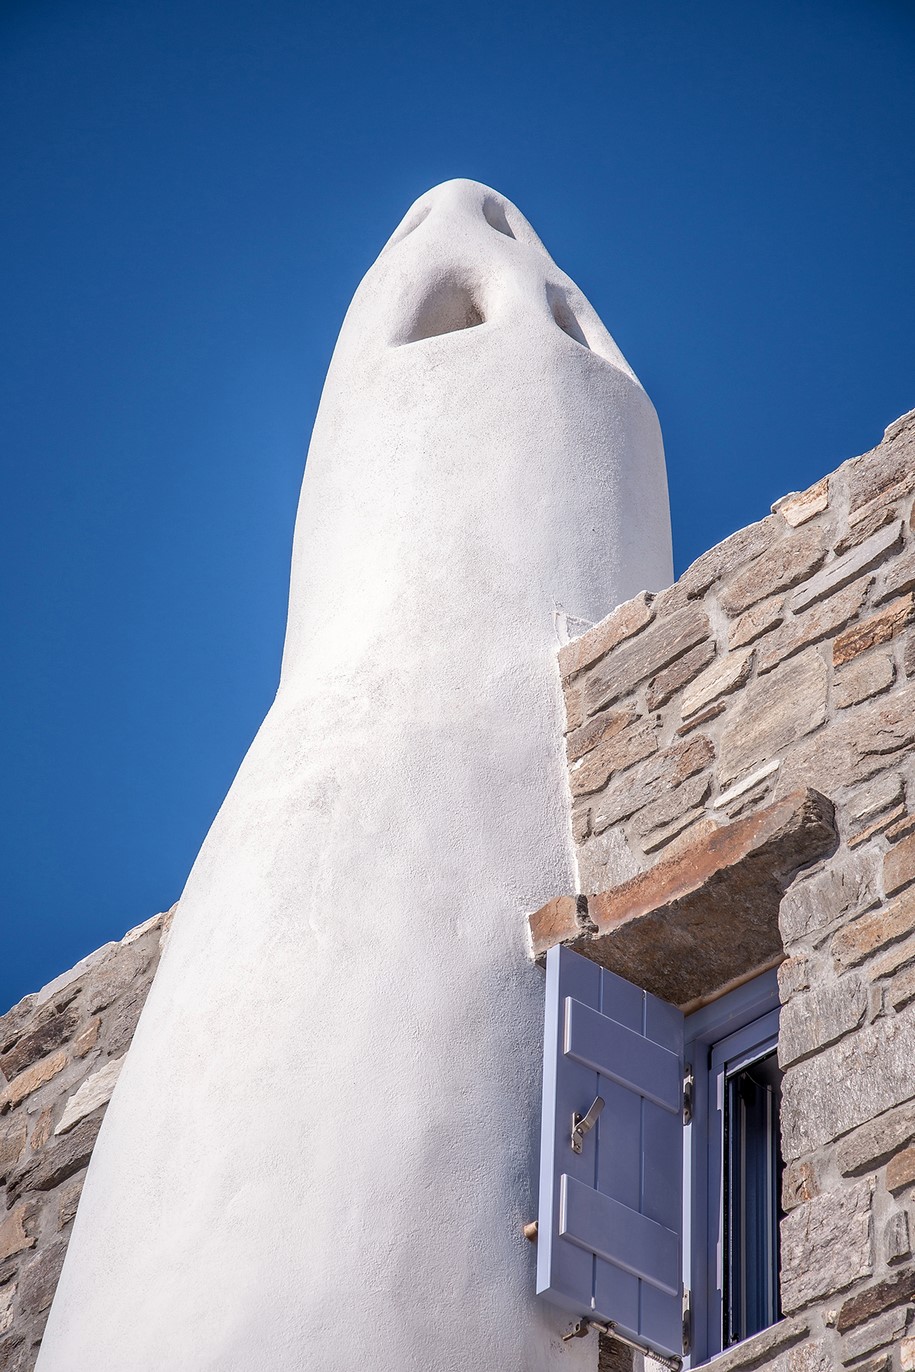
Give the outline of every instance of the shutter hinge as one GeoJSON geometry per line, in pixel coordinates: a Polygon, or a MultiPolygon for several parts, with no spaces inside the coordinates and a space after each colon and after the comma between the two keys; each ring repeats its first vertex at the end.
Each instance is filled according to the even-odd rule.
{"type": "Polygon", "coordinates": [[[684,1355],[688,1355],[691,1351],[692,1343],[692,1322],[691,1293],[689,1288],[684,1288],[682,1302],[682,1329],[683,1351],[684,1355]]]}
{"type": "Polygon", "coordinates": [[[691,1122],[693,1109],[695,1078],[692,1066],[688,1064],[684,1068],[683,1087],[683,1121],[685,1126],[691,1122]]]}
{"type": "Polygon", "coordinates": [[[656,1363],[670,1372],[682,1372],[682,1358],[675,1355],[666,1355],[658,1352],[647,1345],[636,1341],[619,1332],[613,1321],[605,1321],[589,1317],[580,1317],[562,1337],[563,1341],[584,1337],[593,1329],[599,1333],[641,1353],[646,1354],[656,1363]]]}

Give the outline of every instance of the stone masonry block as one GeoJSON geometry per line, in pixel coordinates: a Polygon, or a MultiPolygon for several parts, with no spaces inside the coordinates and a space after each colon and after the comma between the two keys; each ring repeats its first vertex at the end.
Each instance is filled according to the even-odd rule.
{"type": "Polygon", "coordinates": [[[12,1201],[25,1192],[41,1192],[51,1190],[87,1165],[101,1124],[101,1115],[94,1115],[84,1120],[74,1129],[56,1142],[51,1142],[39,1153],[29,1158],[11,1173],[7,1185],[8,1196],[12,1201]]]}
{"type": "Polygon", "coordinates": [[[902,805],[904,798],[904,784],[902,776],[895,772],[883,772],[874,777],[847,797],[846,805],[849,822],[848,829],[849,836],[857,836],[862,830],[871,825],[878,815],[884,815],[889,811],[895,813],[902,805]]]}
{"type": "Polygon", "coordinates": [[[26,1206],[20,1205],[8,1213],[0,1222],[0,1261],[33,1247],[36,1240],[25,1231],[25,1222],[26,1206]]]}
{"type": "Polygon", "coordinates": [[[908,1311],[904,1306],[884,1313],[860,1328],[851,1331],[843,1341],[842,1352],[842,1360],[845,1365],[856,1364],[860,1372],[861,1367],[860,1359],[879,1348],[884,1348],[891,1344],[897,1347],[901,1336],[905,1331],[908,1320],[908,1311]]]}
{"type": "Polygon", "coordinates": [[[677,737],[683,737],[695,729],[708,723],[724,712],[727,704],[724,700],[718,700],[686,721],[677,728],[677,737]]]}
{"type": "Polygon", "coordinates": [[[563,683],[563,690],[566,719],[565,725],[566,733],[570,734],[581,726],[585,719],[585,709],[583,684],[578,679],[563,683]]]}
{"type": "Polygon", "coordinates": [[[814,785],[827,775],[833,788],[858,784],[895,763],[895,755],[910,747],[915,740],[915,686],[909,684],[904,688],[866,703],[853,713],[831,720],[829,727],[808,740],[804,740],[784,756],[782,771],[784,783],[794,786],[803,784],[814,785]]]}
{"type": "Polygon", "coordinates": [[[781,1224],[781,1285],[783,1309],[792,1314],[824,1296],[832,1296],[872,1273],[874,1265],[874,1246],[871,1214],[872,1184],[869,1179],[824,1194],[790,1212],[781,1224]]]}
{"type": "Polygon", "coordinates": [[[860,827],[857,823],[853,822],[848,826],[847,840],[849,847],[856,848],[863,844],[867,844],[876,836],[884,833],[897,822],[900,817],[904,816],[905,809],[904,802],[900,802],[888,810],[879,814],[869,822],[860,827]]]}
{"type": "Polygon", "coordinates": [[[915,434],[911,422],[911,416],[904,416],[888,428],[880,445],[869,452],[843,465],[840,470],[847,484],[851,512],[879,498],[889,501],[910,490],[915,479],[915,434]]]}
{"type": "Polygon", "coordinates": [[[812,1199],[820,1193],[820,1189],[813,1164],[808,1160],[794,1162],[785,1167],[782,1179],[782,1208],[786,1212],[812,1199]]]}
{"type": "Polygon", "coordinates": [[[915,815],[907,813],[888,828],[886,832],[888,840],[891,844],[895,844],[915,833],[915,815]]]}
{"type": "Polygon", "coordinates": [[[680,690],[694,679],[716,657],[716,644],[710,639],[699,644],[650,681],[647,692],[646,701],[649,710],[658,710],[664,705],[680,690]]]}
{"type": "Polygon", "coordinates": [[[642,719],[604,739],[599,745],[572,764],[569,770],[569,783],[573,797],[591,794],[602,789],[611,776],[628,768],[657,751],[657,731],[653,721],[642,719]]]}
{"type": "Polygon", "coordinates": [[[825,477],[803,492],[794,492],[783,497],[772,505],[772,512],[781,515],[792,528],[800,526],[826,509],[829,502],[829,478],[825,477]]]}
{"type": "Polygon", "coordinates": [[[841,535],[835,545],[836,554],[841,555],[868,539],[879,529],[888,523],[899,518],[900,511],[892,503],[886,504],[879,498],[850,513],[847,532],[841,535]]]}
{"type": "Polygon", "coordinates": [[[907,677],[912,677],[915,673],[915,636],[907,636],[903,654],[903,669],[907,677]]]}
{"type": "Polygon", "coordinates": [[[800,955],[786,958],[778,968],[778,979],[780,998],[783,1005],[800,991],[810,990],[811,959],[805,955],[800,955]]]}
{"type": "Polygon", "coordinates": [[[694,735],[647,759],[625,776],[613,780],[593,803],[592,818],[592,830],[596,835],[647,806],[708,767],[714,758],[714,745],[705,735],[694,735]]]}
{"type": "Polygon", "coordinates": [[[128,1050],[150,988],[150,981],[141,981],[134,992],[122,997],[112,1007],[112,1013],[108,1016],[106,1028],[107,1047],[112,1057],[121,1056],[128,1050]]]}
{"type": "Polygon", "coordinates": [[[883,946],[908,936],[915,931],[915,887],[890,906],[863,917],[839,930],[832,941],[831,950],[835,965],[840,971],[859,963],[883,946]]]}
{"type": "Polygon", "coordinates": [[[759,675],[772,671],[778,664],[813,644],[831,636],[857,616],[863,606],[869,587],[869,578],[854,583],[803,612],[790,617],[779,630],[769,635],[758,644],[759,675]]]}
{"type": "Polygon", "coordinates": [[[598,1349],[597,1372],[635,1372],[635,1355],[633,1350],[615,1339],[599,1334],[598,1349]]]}
{"type": "Polygon", "coordinates": [[[903,527],[901,521],[896,521],[881,529],[870,538],[843,555],[828,563],[795,590],[789,600],[791,609],[797,612],[848,584],[884,561],[902,546],[903,527]]]}
{"type": "Polygon", "coordinates": [[[785,895],[779,915],[783,939],[786,944],[816,934],[837,920],[849,917],[877,902],[877,860],[873,853],[848,854],[844,852],[823,869],[795,883],[785,895]]]}
{"type": "Polygon", "coordinates": [[[630,704],[618,709],[604,711],[588,720],[569,732],[566,739],[566,750],[567,760],[570,765],[611,739],[634,723],[639,719],[639,712],[634,705],[630,704]]]}
{"type": "Polygon", "coordinates": [[[641,809],[633,816],[632,823],[635,832],[644,839],[651,835],[658,835],[663,831],[665,837],[672,837],[695,818],[694,812],[709,796],[711,789],[711,776],[707,773],[699,773],[661,795],[659,799],[641,809]]]}
{"type": "Polygon", "coordinates": [[[772,757],[819,726],[825,720],[828,677],[826,665],[816,649],[809,649],[761,679],[751,682],[736,698],[726,717],[720,748],[719,783],[725,786],[738,779],[741,774],[772,757]]]}
{"type": "Polygon", "coordinates": [[[684,718],[697,712],[719,697],[730,693],[742,686],[749,676],[752,668],[754,653],[750,647],[727,653],[695,679],[685,691],[682,702],[681,712],[684,718]]]}
{"type": "Polygon", "coordinates": [[[781,763],[778,759],[770,759],[760,767],[747,774],[732,786],[719,793],[712,805],[713,809],[726,809],[729,813],[735,805],[744,805],[750,792],[760,788],[764,789],[774,780],[781,763]]]}
{"type": "Polygon", "coordinates": [[[833,687],[833,703],[839,709],[849,708],[890,688],[895,680],[895,667],[892,657],[887,653],[874,653],[857,660],[853,660],[836,675],[833,687]]]}
{"type": "Polygon", "coordinates": [[[892,976],[901,969],[915,963],[915,938],[911,937],[899,940],[887,946],[880,956],[869,961],[866,968],[867,973],[872,981],[892,976]]]}
{"type": "Polygon", "coordinates": [[[752,642],[781,624],[784,618],[784,595],[779,595],[764,601],[758,602],[732,623],[729,635],[729,648],[734,649],[752,642]]]}
{"type": "Polygon", "coordinates": [[[777,919],[782,893],[798,869],[835,845],[834,819],[831,804],[816,792],[800,792],[684,845],[681,852],[614,888],[587,898],[587,917],[595,932],[580,932],[570,943],[576,950],[673,1003],[683,1005],[780,956],[781,948],[777,919]]]}
{"type": "Polygon", "coordinates": [[[889,1002],[896,1011],[900,1010],[915,1000],[915,967],[909,966],[903,970],[892,980],[886,994],[889,1002]]]}
{"type": "Polygon", "coordinates": [[[18,1161],[25,1147],[28,1129],[27,1123],[19,1112],[5,1119],[0,1118],[0,1185],[4,1184],[7,1174],[18,1161]]]}
{"type": "Polygon", "coordinates": [[[24,1314],[29,1317],[42,1313],[49,1308],[59,1279],[67,1247],[67,1240],[58,1239],[42,1250],[24,1270],[20,1284],[20,1305],[24,1314]]]}
{"type": "MultiPolygon", "coordinates": [[[[809,1341],[792,1348],[781,1354],[770,1363],[766,1365],[765,1372],[835,1372],[831,1353],[821,1339],[809,1341]]],[[[882,1369],[867,1369],[861,1368],[858,1372],[883,1372],[882,1369]]]]}
{"type": "Polygon", "coordinates": [[[775,543],[736,575],[726,581],[719,591],[719,602],[729,615],[737,615],[758,601],[804,582],[823,561],[828,551],[824,530],[812,528],[789,536],[775,543]]]}
{"type": "Polygon", "coordinates": [[[96,1071],[84,1080],[77,1090],[68,1099],[63,1113],[54,1130],[55,1135],[60,1135],[68,1132],[83,1119],[94,1111],[107,1104],[111,1097],[123,1064],[124,1058],[120,1057],[106,1062],[96,1071]]]}
{"type": "Polygon", "coordinates": [[[148,970],[158,951],[158,940],[147,937],[127,945],[119,945],[117,956],[109,959],[96,969],[87,986],[87,1005],[90,1015],[106,1008],[136,984],[137,979],[148,970]]]}
{"type": "Polygon", "coordinates": [[[11,1327],[13,1320],[13,1304],[17,1289],[15,1282],[0,1286],[0,1335],[7,1333],[11,1327]]]}
{"type": "Polygon", "coordinates": [[[42,1111],[29,1140],[30,1149],[34,1152],[44,1147],[50,1135],[53,1115],[53,1108],[49,1106],[42,1111]]]}
{"type": "Polygon", "coordinates": [[[792,1066],[784,1076],[782,1124],[783,1152],[786,1161],[806,1156],[912,1097],[912,1063],[915,1058],[915,1010],[908,1008],[897,1015],[878,1018],[809,1059],[792,1066]]]}
{"type": "Polygon", "coordinates": [[[915,1265],[869,1288],[846,1299],[840,1308],[836,1321],[836,1328],[841,1333],[864,1323],[885,1311],[911,1300],[915,1294],[915,1265]]]}
{"type": "Polygon", "coordinates": [[[0,1372],[26,1372],[27,1365],[25,1360],[28,1355],[24,1341],[21,1336],[12,1331],[9,1335],[0,1337],[0,1372]]]}
{"type": "Polygon", "coordinates": [[[910,593],[892,602],[879,612],[843,633],[833,642],[833,664],[839,666],[875,646],[891,640],[909,623],[915,614],[915,594],[910,593]]]}
{"type": "Polygon", "coordinates": [[[45,1057],[68,1041],[79,1021],[79,1010],[72,1004],[59,1012],[54,1005],[48,1007],[50,1013],[39,1014],[33,1026],[15,1042],[11,1048],[0,1056],[0,1069],[10,1081],[40,1059],[45,1057]]]}
{"type": "Polygon", "coordinates": [[[915,834],[911,834],[893,847],[885,854],[883,867],[884,889],[888,896],[914,880],[915,880],[915,834]]]}
{"type": "Polygon", "coordinates": [[[654,676],[710,636],[711,631],[707,615],[698,607],[688,606],[675,614],[657,620],[631,641],[625,642],[597,663],[587,674],[582,683],[586,714],[592,714],[630,693],[640,682],[654,676]]]}
{"type": "Polygon", "coordinates": [[[68,1054],[64,1048],[57,1051],[40,1060],[14,1078],[0,1092],[0,1114],[17,1105],[29,1095],[62,1071],[68,1062],[68,1054]]]}
{"type": "Polygon", "coordinates": [[[156,942],[167,932],[171,925],[177,907],[177,903],[167,911],[158,913],[150,917],[133,927],[124,934],[119,944],[122,948],[136,942],[157,930],[159,935],[156,942]]]}
{"type": "Polygon", "coordinates": [[[35,995],[31,994],[23,999],[0,1017],[0,1053],[6,1053],[20,1037],[33,1026],[35,1014],[35,995]]]}
{"type": "Polygon", "coordinates": [[[594,891],[603,889],[634,874],[640,868],[620,827],[608,830],[599,836],[590,836],[579,849],[577,855],[580,888],[585,891],[594,891]]]}
{"type": "MultiPolygon", "coordinates": [[[[682,574],[676,588],[682,587],[688,596],[695,597],[705,592],[715,581],[726,578],[767,550],[779,536],[784,527],[776,517],[770,516],[754,524],[739,530],[703,554],[682,574]]],[[[663,603],[665,592],[657,598],[663,603]]]]}
{"type": "Polygon", "coordinates": [[[590,834],[590,811],[586,803],[579,803],[572,811],[572,834],[575,844],[579,846],[584,844],[590,834]]]}
{"type": "MultiPolygon", "coordinates": [[[[689,814],[685,827],[679,830],[675,837],[665,837],[664,831],[657,831],[642,842],[646,852],[655,851],[663,846],[666,850],[662,856],[664,860],[672,860],[691,850],[695,843],[705,841],[718,830],[719,825],[705,810],[689,814]]],[[[609,883],[604,883],[602,887],[591,887],[592,890],[608,889],[609,883]]],[[[634,870],[630,875],[636,875],[634,870]]]]}
{"type": "Polygon", "coordinates": [[[876,601],[880,602],[891,597],[898,596],[915,588],[915,550],[911,550],[892,561],[882,570],[875,594],[876,601]]]}
{"type": "Polygon", "coordinates": [[[705,836],[716,824],[712,820],[709,825],[704,809],[698,808],[679,815],[651,830],[640,839],[644,852],[652,857],[664,848],[666,856],[679,853],[682,844],[688,844],[705,836]]]}
{"type": "Polygon", "coordinates": [[[77,1174],[71,1179],[59,1187],[56,1193],[57,1203],[57,1228],[62,1231],[72,1220],[75,1216],[85,1179],[85,1173],[77,1174]]]}
{"type": "Polygon", "coordinates": [[[884,1226],[884,1253],[889,1264],[897,1264],[911,1255],[911,1244],[909,1218],[907,1210],[901,1209],[892,1213],[884,1226]]]}
{"type": "Polygon", "coordinates": [[[895,1195],[915,1184],[915,1147],[910,1146],[892,1157],[887,1164],[886,1175],[887,1189],[895,1195]]]}
{"type": "Polygon", "coordinates": [[[73,1053],[75,1057],[83,1057],[94,1048],[97,1042],[101,1021],[100,1016],[94,1016],[73,1042],[73,1053]]]}
{"type": "Polygon", "coordinates": [[[655,613],[653,595],[643,592],[632,599],[620,605],[596,625],[560,649],[559,658],[560,671],[563,677],[568,679],[595,663],[628,638],[632,637],[651,622],[655,613]]]}
{"type": "Polygon", "coordinates": [[[860,1025],[867,1009],[867,989],[865,979],[854,973],[848,973],[835,982],[823,985],[793,998],[782,1010],[779,1026],[778,1057],[783,1069],[834,1042],[860,1025]]]}

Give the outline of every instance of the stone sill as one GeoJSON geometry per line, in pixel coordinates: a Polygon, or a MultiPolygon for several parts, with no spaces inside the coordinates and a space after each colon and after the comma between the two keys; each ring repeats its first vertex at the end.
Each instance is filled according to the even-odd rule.
{"type": "Polygon", "coordinates": [[[809,1333],[809,1326],[805,1320],[785,1319],[713,1357],[710,1361],[695,1365],[695,1372],[752,1372],[756,1369],[763,1369],[768,1361],[807,1337],[809,1333]]]}
{"type": "Polygon", "coordinates": [[[798,790],[748,816],[701,837],[674,856],[614,888],[589,896],[562,896],[550,902],[528,918],[533,952],[538,960],[554,944],[562,944],[688,1012],[784,958],[777,916],[783,893],[801,868],[833,851],[838,841],[832,803],[813,789],[798,790]]]}

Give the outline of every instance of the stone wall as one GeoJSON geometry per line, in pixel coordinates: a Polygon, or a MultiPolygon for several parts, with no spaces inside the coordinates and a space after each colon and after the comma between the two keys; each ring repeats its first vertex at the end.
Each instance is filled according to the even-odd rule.
{"type": "Polygon", "coordinates": [[[913,1222],[915,1218],[915,722],[915,516],[915,412],[890,427],[880,445],[805,491],[778,501],[771,515],[706,553],[668,590],[629,601],[560,652],[568,718],[569,776],[583,896],[559,896],[530,919],[535,953],[560,940],[688,1008],[763,966],[780,964],[784,1179],[781,1325],[712,1361],[715,1371],[760,1367],[775,1372],[825,1372],[849,1365],[861,1372],[915,1369],[913,1222]]]}
{"type": "Polygon", "coordinates": [[[647,867],[685,838],[748,811],[765,799],[806,783],[823,789],[839,804],[843,837],[857,845],[906,814],[907,754],[915,737],[915,645],[906,630],[914,614],[915,544],[911,528],[915,465],[915,419],[908,416],[889,429],[881,445],[806,491],[778,502],[772,515],[734,535],[698,559],[670,589],[627,602],[559,654],[566,692],[571,790],[582,890],[597,890],[647,867]]]}
{"type": "Polygon", "coordinates": [[[23,1372],[33,1368],[67,1246],[86,1170],[99,1128],[153,976],[171,916],[164,913],[130,931],[119,943],[108,944],[0,1017],[0,1187],[5,1188],[5,1210],[0,1207],[0,1372],[23,1372]]]}

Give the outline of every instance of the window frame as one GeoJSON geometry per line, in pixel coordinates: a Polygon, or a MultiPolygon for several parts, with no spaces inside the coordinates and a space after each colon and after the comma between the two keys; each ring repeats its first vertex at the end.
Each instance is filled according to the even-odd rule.
{"type": "Polygon", "coordinates": [[[684,1130],[684,1206],[683,1281],[690,1294],[690,1350],[684,1366],[695,1368],[723,1351],[723,1216],[724,1212],[723,1093],[725,1070],[742,1057],[753,1058],[777,1045],[779,1009],[777,971],[773,969],[754,978],[687,1017],[685,1024],[686,1061],[693,1071],[693,1095],[691,1117],[684,1130]]]}

